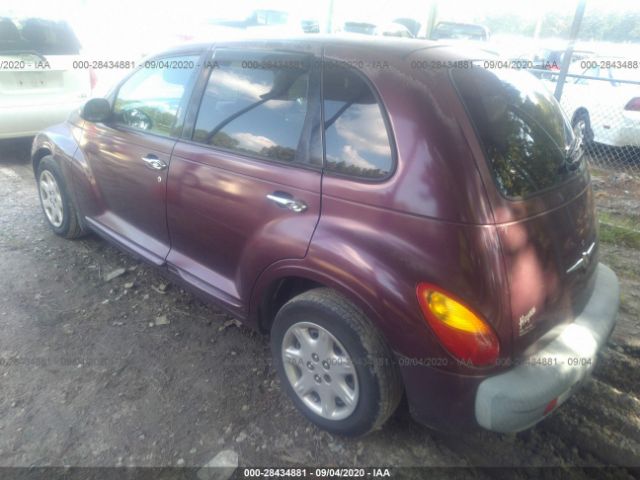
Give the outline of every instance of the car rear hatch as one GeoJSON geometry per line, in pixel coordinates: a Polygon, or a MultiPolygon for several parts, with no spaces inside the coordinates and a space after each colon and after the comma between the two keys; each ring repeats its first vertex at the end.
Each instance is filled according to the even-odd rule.
{"type": "Polygon", "coordinates": [[[80,45],[72,30],[65,22],[35,18],[20,19],[3,17],[0,22],[0,104],[4,107],[56,104],[78,101],[89,96],[91,88],[90,74],[88,69],[83,69],[83,64],[79,62],[80,45]]]}
{"type": "Polygon", "coordinates": [[[592,192],[581,139],[574,135],[565,116],[554,98],[536,78],[524,71],[475,69],[452,70],[452,78],[470,120],[466,126],[471,147],[479,158],[478,167],[485,181],[500,239],[510,298],[514,356],[535,350],[534,342],[555,326],[572,321],[585,304],[593,289],[598,250],[597,229],[592,192]]]}

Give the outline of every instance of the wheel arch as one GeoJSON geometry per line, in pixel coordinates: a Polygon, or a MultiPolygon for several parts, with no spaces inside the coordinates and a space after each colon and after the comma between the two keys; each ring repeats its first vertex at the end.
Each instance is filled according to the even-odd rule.
{"type": "Polygon", "coordinates": [[[37,182],[38,170],[43,159],[48,156],[51,156],[60,168],[61,172],[69,198],[76,212],[76,218],[82,232],[87,230],[77,197],[76,186],[74,181],[73,168],[76,161],[74,157],[79,148],[76,137],[74,135],[72,125],[60,124],[51,127],[41,132],[34,138],[31,151],[31,159],[34,176],[37,182]]]}
{"type": "Polygon", "coordinates": [[[586,127],[584,135],[584,140],[589,143],[594,141],[595,133],[593,127],[591,123],[591,119],[589,111],[585,106],[580,106],[574,113],[571,119],[571,127],[574,128],[576,123],[579,118],[584,118],[586,127]]]}
{"type": "Polygon", "coordinates": [[[328,287],[316,280],[302,274],[292,274],[294,272],[271,279],[267,282],[257,295],[256,309],[257,323],[259,331],[265,334],[269,332],[277,313],[282,306],[291,299],[300,294],[315,288],[328,287]]]}
{"type": "Polygon", "coordinates": [[[369,306],[368,302],[358,292],[339,282],[332,276],[318,270],[300,266],[284,265],[277,265],[263,273],[257,281],[254,287],[249,308],[250,314],[261,333],[268,333],[279,308],[292,298],[306,291],[316,288],[328,288],[337,292],[363,311],[374,327],[382,333],[376,314],[369,306]]]}
{"type": "Polygon", "coordinates": [[[582,115],[586,115],[587,118],[590,123],[590,116],[589,112],[587,108],[583,106],[576,108],[571,118],[571,125],[573,126],[574,123],[576,119],[582,115]]]}
{"type": "Polygon", "coordinates": [[[52,155],[52,149],[48,146],[40,146],[33,152],[31,156],[32,164],[34,175],[37,176],[37,172],[39,165],[43,158],[49,155],[52,155]]]}

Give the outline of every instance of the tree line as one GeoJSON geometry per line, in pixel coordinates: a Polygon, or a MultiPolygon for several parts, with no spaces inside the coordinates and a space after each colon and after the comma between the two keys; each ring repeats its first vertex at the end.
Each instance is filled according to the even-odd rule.
{"type": "MultiPolygon", "coordinates": [[[[588,9],[583,19],[578,39],[588,41],[635,42],[640,43],[640,12],[604,12],[600,10],[590,11],[588,9]]],[[[492,33],[519,34],[533,37],[538,23],[538,18],[523,17],[514,13],[499,13],[497,14],[490,14],[476,20],[490,29],[492,33]]],[[[551,12],[544,13],[539,32],[541,38],[550,37],[568,38],[573,20],[573,12],[551,12]]]]}

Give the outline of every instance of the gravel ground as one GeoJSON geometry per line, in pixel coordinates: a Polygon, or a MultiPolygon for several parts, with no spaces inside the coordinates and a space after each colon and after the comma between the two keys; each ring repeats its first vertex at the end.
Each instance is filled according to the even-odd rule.
{"type": "Polygon", "coordinates": [[[0,145],[0,396],[0,466],[202,466],[223,450],[234,450],[242,466],[298,465],[475,467],[445,471],[460,477],[528,478],[535,475],[530,469],[485,471],[479,467],[579,467],[544,470],[557,478],[632,478],[640,464],[640,250],[602,244],[603,259],[618,271],[622,284],[622,304],[619,323],[593,374],[580,393],[534,429],[514,436],[484,432],[461,435],[443,435],[414,423],[403,405],[383,430],[357,440],[332,436],[311,426],[296,410],[281,391],[271,365],[267,340],[168,281],[152,268],[137,261],[92,235],[76,242],[57,238],[44,223],[28,158],[28,143],[4,143],[0,145]],[[627,467],[613,470],[587,468],[612,465],[627,467]],[[120,274],[106,282],[105,276],[120,274]]]}

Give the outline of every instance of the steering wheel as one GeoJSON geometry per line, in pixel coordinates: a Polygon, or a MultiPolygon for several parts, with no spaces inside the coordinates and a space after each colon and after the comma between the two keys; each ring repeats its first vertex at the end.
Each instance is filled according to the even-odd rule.
{"type": "Polygon", "coordinates": [[[153,122],[151,118],[148,114],[141,110],[136,108],[131,108],[133,109],[123,111],[123,119],[125,124],[132,127],[144,130],[149,130],[152,128],[153,122]]]}

